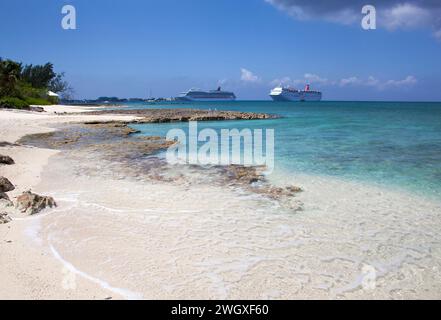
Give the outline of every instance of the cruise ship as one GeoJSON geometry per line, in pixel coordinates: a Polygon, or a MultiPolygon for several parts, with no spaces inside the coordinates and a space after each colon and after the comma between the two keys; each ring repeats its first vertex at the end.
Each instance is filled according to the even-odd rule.
{"type": "Polygon", "coordinates": [[[271,98],[275,101],[321,101],[322,97],[322,93],[319,91],[310,90],[310,86],[311,85],[307,84],[304,90],[299,90],[289,87],[284,87],[280,86],[273,89],[270,94],[271,98]]]}
{"type": "Polygon", "coordinates": [[[189,91],[181,93],[175,100],[178,101],[231,101],[236,100],[236,95],[232,92],[222,91],[221,87],[218,87],[217,90],[206,91],[198,89],[190,89],[189,91]]]}

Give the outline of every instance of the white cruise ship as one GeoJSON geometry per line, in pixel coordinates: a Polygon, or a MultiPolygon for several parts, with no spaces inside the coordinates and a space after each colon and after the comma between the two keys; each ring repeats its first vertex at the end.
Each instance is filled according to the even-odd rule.
{"type": "Polygon", "coordinates": [[[178,101],[231,101],[236,100],[236,95],[232,92],[222,91],[220,86],[215,90],[206,91],[198,89],[190,89],[189,91],[181,93],[176,99],[178,101]]]}
{"type": "Polygon", "coordinates": [[[310,90],[310,85],[306,85],[305,90],[298,90],[293,88],[280,86],[273,89],[270,94],[271,98],[275,101],[321,101],[322,97],[322,93],[319,91],[310,90]]]}

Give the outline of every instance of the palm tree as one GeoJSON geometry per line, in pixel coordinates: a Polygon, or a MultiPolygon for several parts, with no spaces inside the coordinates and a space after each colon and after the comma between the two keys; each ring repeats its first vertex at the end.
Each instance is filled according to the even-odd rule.
{"type": "Polygon", "coordinates": [[[16,88],[16,85],[20,77],[22,66],[20,63],[15,62],[11,60],[2,60],[0,57],[0,97],[3,96],[13,95],[16,88]]]}

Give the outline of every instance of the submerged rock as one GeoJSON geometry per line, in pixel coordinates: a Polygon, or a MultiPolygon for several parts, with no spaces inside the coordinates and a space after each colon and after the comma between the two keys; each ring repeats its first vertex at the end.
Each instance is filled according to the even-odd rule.
{"type": "Polygon", "coordinates": [[[0,224],[5,224],[10,222],[13,220],[7,215],[9,214],[3,213],[0,212],[0,224]]]}
{"type": "Polygon", "coordinates": [[[301,192],[302,189],[298,187],[293,186],[285,187],[285,188],[268,185],[269,186],[264,186],[255,190],[258,193],[265,194],[274,199],[279,199],[282,197],[292,197],[296,195],[294,194],[301,192]]]}
{"type": "Polygon", "coordinates": [[[297,193],[303,192],[303,189],[297,186],[287,186],[285,189],[289,192],[294,194],[297,193]]]}
{"type": "Polygon", "coordinates": [[[125,137],[129,136],[133,134],[140,133],[140,131],[132,128],[130,127],[125,123],[118,122],[114,121],[104,122],[94,121],[90,121],[92,122],[85,122],[86,125],[93,126],[94,128],[103,129],[107,130],[109,135],[120,136],[125,137]]]}
{"type": "Polygon", "coordinates": [[[32,144],[33,141],[38,141],[43,144],[38,147],[58,149],[67,147],[78,142],[82,136],[79,132],[69,132],[68,134],[62,131],[52,131],[54,132],[49,132],[27,135],[21,138],[19,142],[26,144],[32,144]]]}
{"type": "Polygon", "coordinates": [[[31,215],[38,213],[48,207],[53,208],[51,207],[56,207],[56,201],[51,197],[45,196],[41,196],[33,193],[30,191],[25,192],[17,198],[16,208],[21,212],[26,214],[31,215]]]}
{"type": "Polygon", "coordinates": [[[263,173],[266,167],[262,166],[256,166],[250,167],[239,165],[230,165],[222,168],[229,180],[237,183],[237,182],[246,184],[246,185],[264,181],[265,179],[263,173]]]}
{"type": "Polygon", "coordinates": [[[0,164],[2,164],[11,165],[15,163],[13,159],[11,157],[3,155],[0,154],[0,164]]]}
{"type": "Polygon", "coordinates": [[[264,166],[249,166],[251,167],[240,165],[227,165],[229,166],[218,167],[219,172],[227,184],[240,187],[251,192],[262,195],[270,199],[278,201],[282,206],[295,211],[302,209],[302,203],[295,199],[296,194],[302,192],[302,188],[292,185],[281,187],[272,185],[266,178],[264,174],[266,167],[264,166]]]}
{"type": "Polygon", "coordinates": [[[7,178],[3,177],[0,176],[0,193],[8,192],[14,190],[15,188],[14,186],[7,178]]]}

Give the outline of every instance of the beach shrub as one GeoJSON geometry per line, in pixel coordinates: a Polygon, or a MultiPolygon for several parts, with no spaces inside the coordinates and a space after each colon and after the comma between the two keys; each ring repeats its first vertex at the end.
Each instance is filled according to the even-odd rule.
{"type": "Polygon", "coordinates": [[[8,108],[25,109],[29,108],[29,104],[25,101],[19,98],[13,97],[5,97],[0,99],[0,108],[8,108]]]}
{"type": "Polygon", "coordinates": [[[38,98],[29,97],[25,99],[26,103],[28,103],[30,105],[52,105],[53,103],[47,99],[39,98],[38,98]]]}
{"type": "Polygon", "coordinates": [[[46,100],[50,103],[48,104],[55,105],[59,104],[59,98],[57,97],[52,96],[48,96],[46,100]]]}
{"type": "Polygon", "coordinates": [[[43,88],[38,88],[32,87],[32,85],[24,81],[19,81],[17,85],[17,86],[19,93],[19,97],[23,99],[23,97],[37,98],[40,99],[40,98],[45,99],[47,96],[47,90],[43,88]]]}

